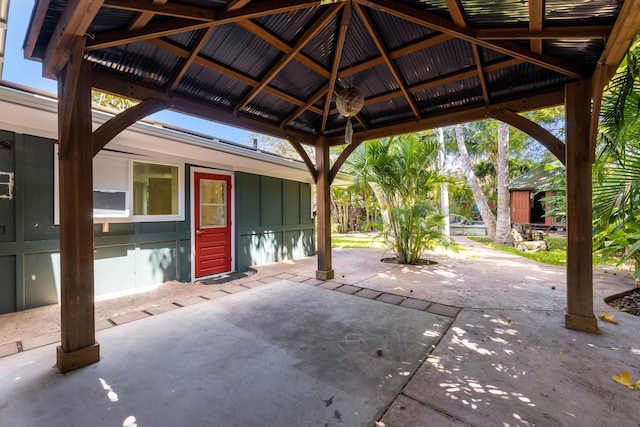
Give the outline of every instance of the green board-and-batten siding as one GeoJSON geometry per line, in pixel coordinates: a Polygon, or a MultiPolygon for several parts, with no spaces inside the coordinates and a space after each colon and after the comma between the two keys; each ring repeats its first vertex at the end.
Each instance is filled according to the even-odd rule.
{"type": "Polygon", "coordinates": [[[314,225],[311,209],[311,185],[304,183],[239,172],[235,174],[236,226],[236,266],[239,271],[245,271],[249,266],[264,264],[309,256],[315,254],[314,225]]]}
{"type": "MultiPolygon", "coordinates": [[[[54,140],[0,130],[0,172],[14,173],[13,198],[0,198],[0,313],[18,311],[59,302],[59,228],[54,222],[54,140]]],[[[172,280],[191,282],[190,192],[185,190],[185,221],[134,223],[111,223],[108,232],[103,232],[100,223],[94,226],[95,291],[97,296],[123,291],[129,291],[172,280]]],[[[308,184],[241,173],[236,173],[235,195],[237,202],[236,271],[244,271],[250,265],[310,255],[314,253],[313,230],[310,208],[311,192],[308,184]],[[248,211],[239,208],[250,203],[256,203],[248,211]],[[244,218],[247,212],[257,214],[256,218],[244,218]],[[297,214],[303,224],[293,224],[297,214]],[[290,203],[296,203],[297,208],[289,210],[290,203]]],[[[189,182],[190,166],[184,168],[185,182],[189,182]]]]}

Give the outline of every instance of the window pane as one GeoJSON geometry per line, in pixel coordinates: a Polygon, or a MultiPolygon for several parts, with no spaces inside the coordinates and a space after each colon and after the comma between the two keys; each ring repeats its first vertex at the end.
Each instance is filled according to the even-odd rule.
{"type": "Polygon", "coordinates": [[[162,165],[133,162],[133,193],[134,205],[133,207],[134,215],[178,215],[178,167],[162,165]]]}
{"type": "Polygon", "coordinates": [[[226,195],[226,182],[217,180],[201,179],[200,182],[200,228],[223,227],[226,225],[225,209],[226,195]]]}
{"type": "Polygon", "coordinates": [[[201,208],[201,228],[221,227],[225,225],[224,206],[210,206],[202,205],[201,208]]]}

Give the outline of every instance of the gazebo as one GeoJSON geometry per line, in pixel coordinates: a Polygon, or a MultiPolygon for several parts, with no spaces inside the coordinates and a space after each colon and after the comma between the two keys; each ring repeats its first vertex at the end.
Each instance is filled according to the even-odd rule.
{"type": "Polygon", "coordinates": [[[94,330],[92,194],[92,159],[113,137],[136,121],[164,108],[287,139],[301,156],[317,186],[318,239],[317,278],[332,279],[329,188],[341,165],[363,140],[493,117],[525,131],[549,149],[567,168],[568,238],[566,328],[590,332],[598,331],[593,309],[591,234],[591,172],[602,90],[621,61],[640,26],[640,0],[613,1],[509,0],[494,2],[479,0],[311,0],[170,0],[40,0],[36,2],[24,47],[25,57],[42,62],[43,74],[58,81],[61,236],[61,344],[57,352],[57,364],[62,373],[96,362],[100,357],[94,330]],[[141,102],[92,131],[90,96],[91,88],[141,102]],[[519,112],[563,104],[566,109],[566,144],[522,116],[519,112]],[[330,165],[329,146],[349,143],[337,161],[330,165]],[[315,162],[305,153],[304,144],[315,149],[315,162]],[[348,108],[337,108],[336,100],[345,101],[348,108]]]}

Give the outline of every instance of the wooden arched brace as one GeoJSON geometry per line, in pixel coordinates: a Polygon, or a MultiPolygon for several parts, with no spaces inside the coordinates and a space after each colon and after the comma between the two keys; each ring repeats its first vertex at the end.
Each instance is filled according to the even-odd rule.
{"type": "Polygon", "coordinates": [[[167,108],[170,106],[167,102],[157,99],[151,98],[123,111],[104,123],[93,132],[93,155],[94,157],[116,136],[121,132],[138,121],[150,115],[167,108]]]}
{"type": "Polygon", "coordinates": [[[303,147],[301,143],[293,139],[289,139],[288,141],[298,153],[304,162],[313,179],[314,184],[317,183],[318,172],[317,172],[316,168],[306,152],[303,147]]]}
{"type": "Polygon", "coordinates": [[[492,117],[517,128],[524,132],[539,142],[549,150],[564,166],[565,162],[565,144],[548,131],[532,121],[510,110],[499,110],[491,113],[492,117]]]}
{"type": "Polygon", "coordinates": [[[344,163],[347,159],[364,140],[360,138],[359,140],[355,140],[350,144],[347,145],[344,150],[339,156],[336,160],[331,169],[329,173],[329,184],[332,184],[340,169],[344,163]]]}

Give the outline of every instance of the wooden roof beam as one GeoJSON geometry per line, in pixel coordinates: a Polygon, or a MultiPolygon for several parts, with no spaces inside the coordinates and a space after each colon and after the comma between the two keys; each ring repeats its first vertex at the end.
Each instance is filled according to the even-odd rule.
{"type": "Polygon", "coordinates": [[[124,10],[141,13],[152,13],[158,15],[194,20],[215,21],[218,15],[215,10],[204,8],[173,3],[161,4],[144,0],[104,0],[104,6],[106,7],[120,10],[124,10]]]}
{"type": "MultiPolygon", "coordinates": [[[[148,24],[155,15],[155,12],[140,12],[136,17],[129,25],[128,30],[134,30],[142,28],[148,24]]],[[[153,3],[160,5],[164,4],[169,0],[153,0],[153,3]]]]}
{"type": "Polygon", "coordinates": [[[467,18],[461,3],[460,0],[445,0],[448,9],[452,19],[454,23],[460,27],[465,28],[467,27],[467,18]]]}
{"type": "MultiPolygon", "coordinates": [[[[545,3],[544,0],[529,0],[528,4],[529,14],[529,28],[530,32],[541,32],[543,28],[545,3]]],[[[534,53],[541,54],[543,53],[542,40],[540,39],[532,39],[530,42],[531,49],[534,53]]]]}
{"type": "Polygon", "coordinates": [[[156,88],[131,81],[123,81],[119,76],[100,70],[92,70],[92,87],[103,92],[137,100],[154,99],[165,102],[170,105],[170,109],[186,114],[244,129],[250,129],[256,132],[265,134],[284,139],[293,138],[304,144],[314,146],[318,136],[291,129],[283,129],[277,126],[268,124],[263,121],[244,116],[236,115],[225,109],[203,102],[199,102],[174,94],[168,94],[156,88]]]}
{"type": "Polygon", "coordinates": [[[251,0],[231,0],[228,4],[225,9],[227,11],[233,11],[239,9],[240,9],[248,4],[251,0]]]}
{"type": "Polygon", "coordinates": [[[47,47],[43,61],[43,75],[47,77],[56,79],[58,74],[64,67],[69,58],[72,45],[75,37],[83,37],[97,13],[102,5],[104,0],[74,0],[66,3],[65,8],[58,22],[47,47]]]}
{"type": "MultiPolygon", "coordinates": [[[[177,18],[151,23],[143,28],[132,31],[124,30],[107,31],[97,34],[87,44],[87,50],[96,50],[169,35],[201,29],[213,25],[221,25],[244,20],[257,18],[273,14],[295,11],[320,5],[320,0],[305,0],[301,1],[291,0],[280,0],[275,4],[267,2],[252,3],[240,9],[224,12],[214,12],[214,19],[206,20],[202,17],[198,20],[177,18]]],[[[136,5],[138,11],[156,12],[161,6],[152,7],[150,3],[141,3],[137,0],[136,5]]],[[[123,3],[122,7],[129,7],[129,0],[108,0],[123,3]]]]}
{"type": "Polygon", "coordinates": [[[331,70],[331,75],[329,79],[329,85],[325,100],[320,133],[322,135],[325,131],[327,122],[331,106],[331,101],[334,93],[338,72],[340,62],[347,33],[351,19],[352,8],[350,7],[343,8],[340,28],[334,52],[331,70]]]}
{"type": "Polygon", "coordinates": [[[344,7],[344,2],[330,6],[321,16],[301,37],[296,43],[293,48],[278,61],[261,80],[257,86],[252,89],[249,93],[235,108],[234,113],[237,114],[253,100],[263,88],[267,86],[271,81],[297,54],[337,13],[340,9],[344,7]]]}
{"type": "Polygon", "coordinates": [[[474,30],[459,27],[453,22],[436,15],[408,5],[390,0],[352,0],[357,3],[376,10],[389,14],[425,27],[451,35],[458,38],[499,52],[534,64],[574,78],[581,79],[586,77],[583,69],[572,63],[549,55],[533,53],[527,48],[515,43],[503,41],[490,41],[477,38],[474,30]]]}
{"type": "MultiPolygon", "coordinates": [[[[307,110],[311,110],[315,112],[311,107],[324,95],[326,94],[329,89],[329,84],[327,83],[308,100],[304,105],[300,106],[297,110],[284,120],[280,123],[280,127],[284,128],[292,121],[300,115],[307,110]]],[[[323,112],[321,111],[317,114],[322,114],[323,112]]]]}
{"type": "MultiPolygon", "coordinates": [[[[253,87],[257,86],[259,82],[248,76],[240,73],[230,68],[215,62],[201,55],[196,55],[192,62],[197,64],[253,87]]],[[[153,39],[148,42],[154,45],[184,59],[189,58],[190,52],[183,48],[163,39],[153,39]]],[[[273,87],[267,86],[262,90],[298,106],[305,105],[305,102],[287,94],[273,87]]],[[[310,106],[309,109],[319,114],[323,111],[316,107],[310,106]]]]}
{"type": "Polygon", "coordinates": [[[418,106],[410,92],[408,90],[405,82],[399,69],[390,57],[386,47],[382,41],[382,37],[378,30],[375,26],[369,15],[360,5],[356,3],[354,5],[370,35],[377,47],[397,83],[407,102],[411,108],[416,118],[419,119],[421,115],[418,106]]]}
{"type": "MultiPolygon", "coordinates": [[[[409,120],[366,131],[353,132],[354,141],[360,138],[369,140],[446,126],[473,121],[486,119],[495,111],[508,109],[516,112],[529,111],[564,104],[564,88],[559,88],[549,91],[542,92],[536,91],[513,98],[501,100],[488,106],[478,104],[461,108],[454,110],[426,116],[419,120],[409,120]]],[[[339,145],[344,143],[343,136],[331,136],[330,141],[331,145],[339,145]]]]}
{"type": "Polygon", "coordinates": [[[168,83],[167,87],[171,93],[178,85],[183,76],[185,75],[191,65],[197,57],[200,51],[210,37],[214,30],[213,26],[208,28],[201,30],[196,39],[190,53],[188,55],[184,60],[180,67],[168,83]]]}
{"type": "MultiPolygon", "coordinates": [[[[389,52],[389,55],[393,60],[419,50],[425,49],[453,38],[452,36],[445,34],[439,34],[395,50],[389,52]]],[[[385,63],[384,59],[381,55],[365,61],[342,70],[338,73],[338,78],[343,78],[350,75],[385,63]]]]}
{"type": "Polygon", "coordinates": [[[472,48],[477,69],[477,75],[479,79],[481,87],[483,93],[483,97],[486,105],[490,105],[490,100],[482,63],[478,46],[474,43],[472,44],[472,48]]]}
{"type": "Polygon", "coordinates": [[[578,26],[556,27],[547,27],[536,30],[528,30],[525,28],[515,28],[475,29],[475,35],[478,39],[485,40],[528,40],[559,39],[568,40],[603,39],[607,38],[613,29],[612,25],[600,25],[598,26],[578,26]]]}

